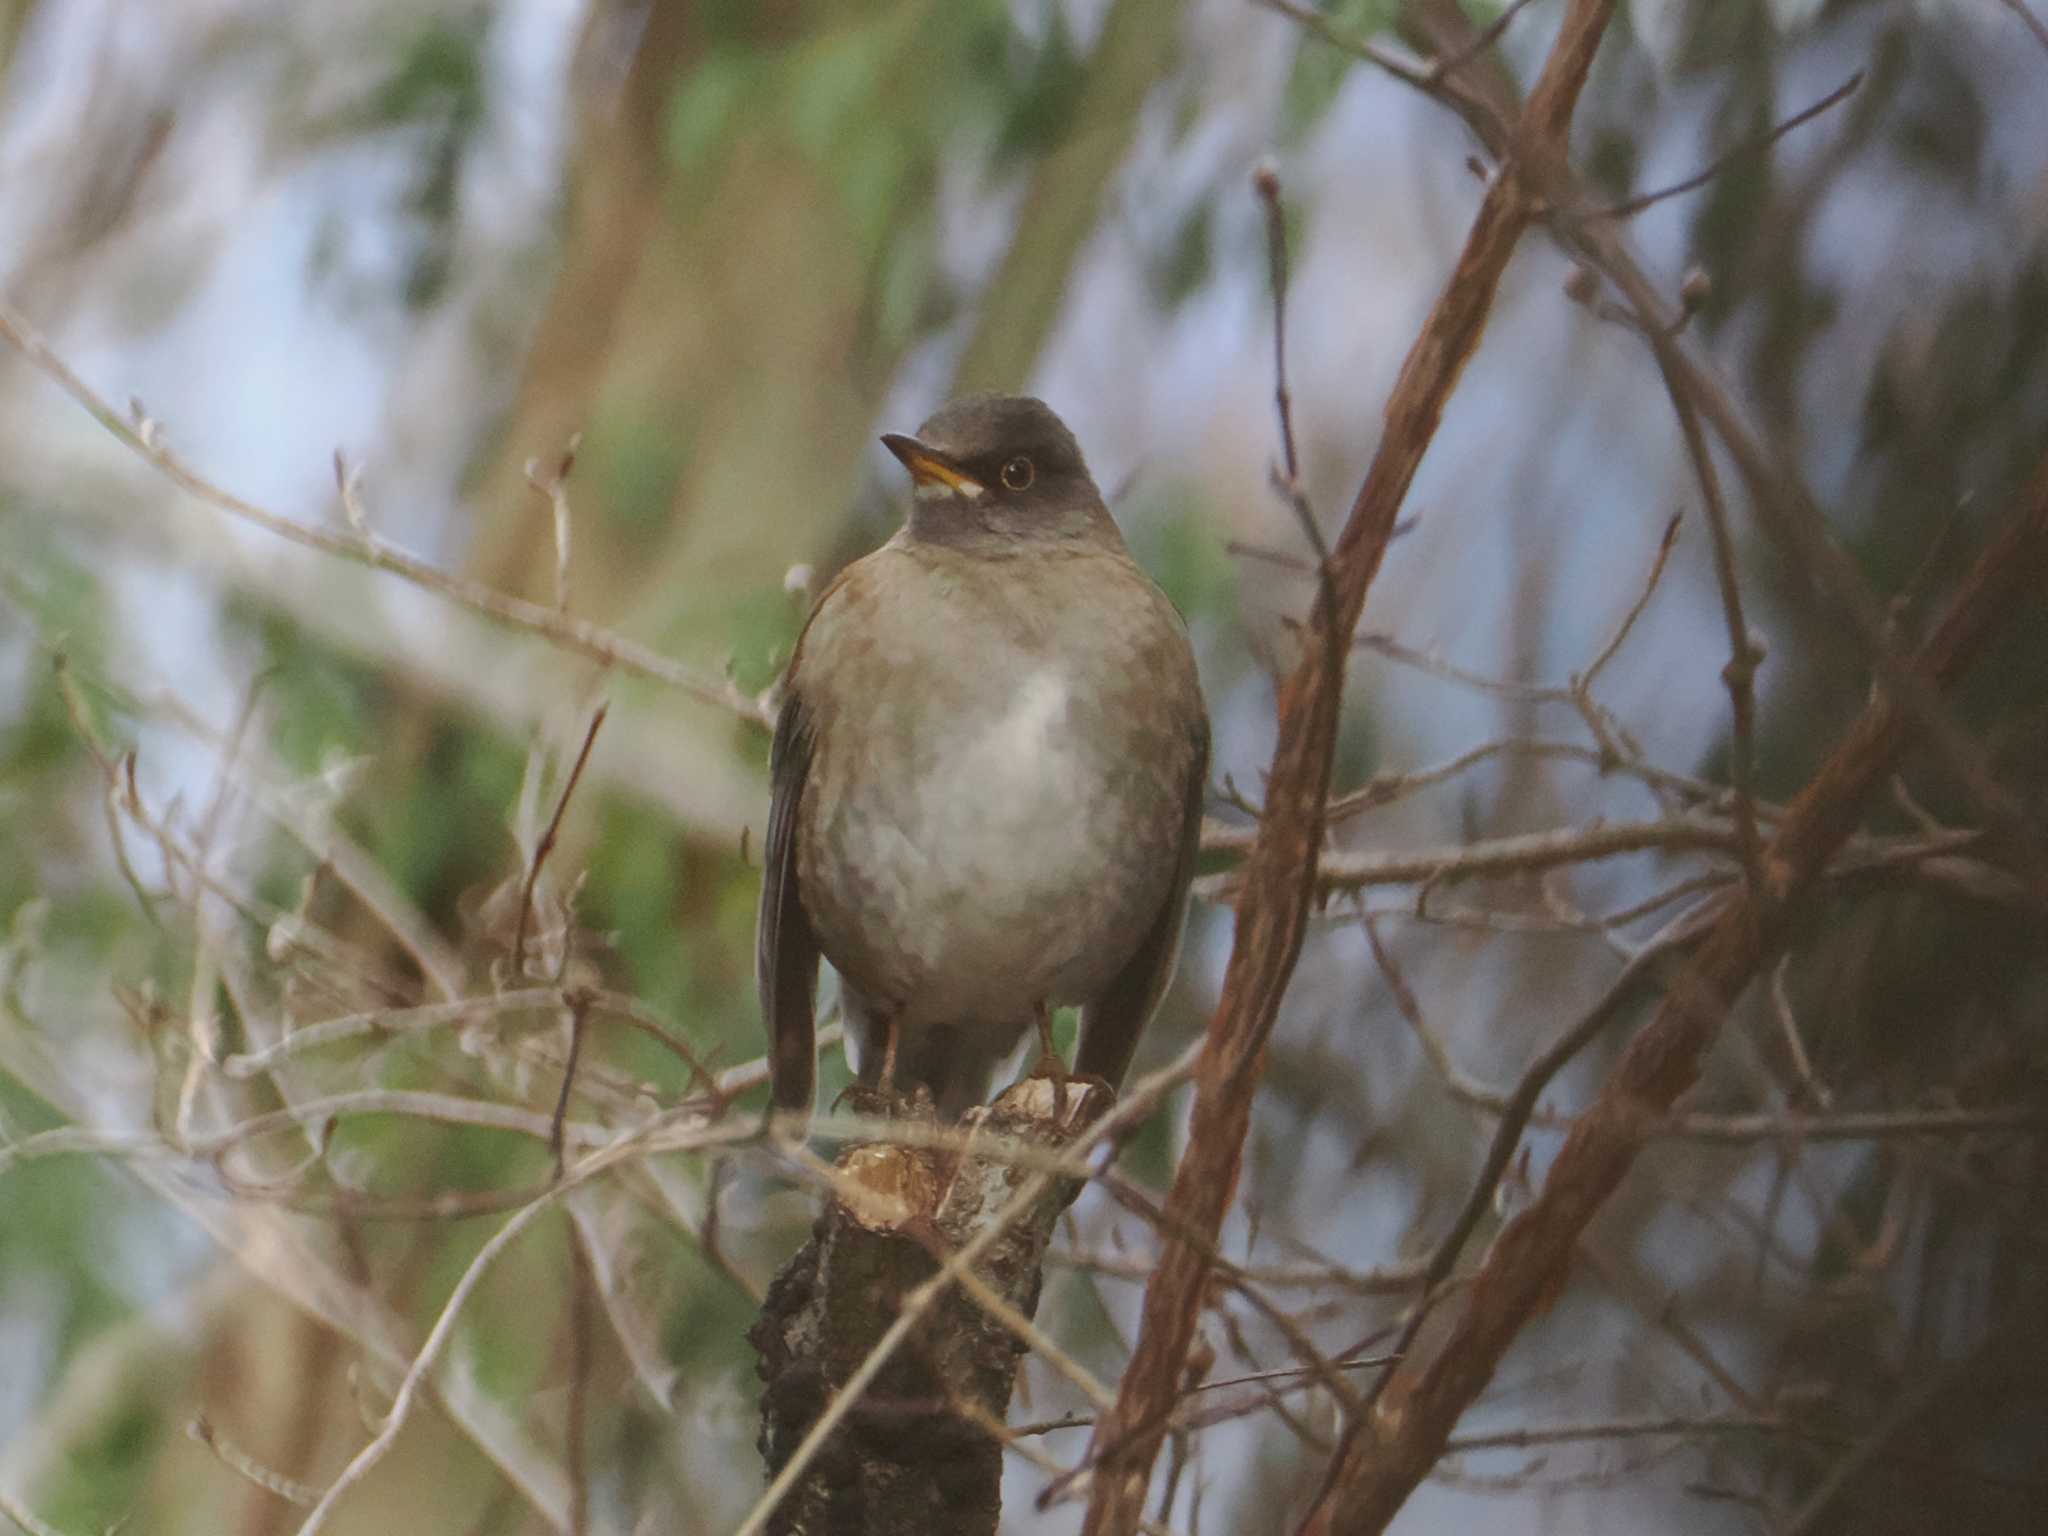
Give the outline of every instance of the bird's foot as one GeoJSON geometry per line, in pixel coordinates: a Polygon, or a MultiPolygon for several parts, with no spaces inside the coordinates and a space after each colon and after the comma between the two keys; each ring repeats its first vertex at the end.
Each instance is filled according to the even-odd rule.
{"type": "Polygon", "coordinates": [[[893,1083],[868,1084],[857,1081],[847,1085],[834,1100],[832,1108],[835,1113],[843,1103],[856,1115],[871,1118],[897,1120],[930,1120],[936,1115],[929,1089],[921,1083],[912,1085],[907,1091],[893,1083]]]}
{"type": "Polygon", "coordinates": [[[1115,1092],[1111,1084],[1100,1075],[1079,1073],[1070,1070],[1061,1055],[1047,1046],[1026,1077],[1030,1079],[1046,1079],[1052,1084],[1054,1120],[1063,1126],[1068,1123],[1068,1091],[1070,1087],[1079,1087],[1078,1103],[1082,1108],[1094,1102],[1105,1107],[1115,1101],[1115,1092]]]}

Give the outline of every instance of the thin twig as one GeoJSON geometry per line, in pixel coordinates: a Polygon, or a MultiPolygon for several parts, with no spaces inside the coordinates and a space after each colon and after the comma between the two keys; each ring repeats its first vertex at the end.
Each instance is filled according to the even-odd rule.
{"type": "Polygon", "coordinates": [[[163,926],[155,895],[144,886],[129,856],[120,820],[126,801],[134,797],[133,753],[114,754],[100,740],[89,709],[78,688],[67,653],[59,648],[51,653],[52,666],[59,693],[77,735],[107,783],[101,802],[116,866],[150,923],[161,931],[163,926]]]}
{"type": "Polygon", "coordinates": [[[1454,53],[1433,60],[1428,69],[1428,75],[1432,83],[1439,84],[1490,48],[1505,32],[1529,0],[1510,0],[1497,17],[1466,45],[1454,53]]]}
{"type": "Polygon", "coordinates": [[[1816,102],[1717,158],[1701,171],[1674,184],[1631,197],[1602,209],[1591,210],[1582,216],[1593,219],[1622,219],[1630,217],[1657,203],[1700,188],[1745,158],[1763,153],[1792,131],[1824,114],[1854,94],[1864,81],[1865,72],[1859,69],[1841,85],[1816,102]]]}
{"type": "Polygon", "coordinates": [[[1675,514],[1665,524],[1649,569],[1636,598],[1587,668],[1570,684],[1570,691],[1576,695],[1585,691],[1620,651],[1658,589],[1681,527],[1682,516],[1675,514]]]}
{"type": "MultiPolygon", "coordinates": [[[[1287,1267],[1243,1266],[1240,1273],[1246,1283],[1270,1290],[1327,1288],[1347,1291],[1360,1296],[1398,1295],[1415,1288],[1422,1276],[1420,1263],[1398,1263],[1360,1272],[1329,1262],[1287,1267]]],[[[1048,1252],[1046,1261],[1088,1271],[1110,1279],[1143,1283],[1157,1267],[1153,1256],[1115,1257],[1098,1253],[1056,1249],[1048,1252]]]]}
{"type": "Polygon", "coordinates": [[[1359,648],[1373,651],[1390,659],[1452,682],[1513,702],[1550,702],[1570,704],[1572,700],[1569,688],[1555,685],[1495,679],[1459,666],[1437,655],[1410,647],[1388,635],[1363,631],[1355,637],[1354,644],[1359,648]]]}
{"type": "Polygon", "coordinates": [[[1755,1433],[1798,1433],[1783,1420],[1770,1414],[1734,1414],[1714,1416],[1602,1421],[1467,1434],[1453,1437],[1446,1443],[1446,1455],[1505,1449],[1525,1449],[1590,1441],[1672,1436],[1737,1435],[1755,1433]]]}
{"type": "Polygon", "coordinates": [[[544,478],[540,475],[537,461],[530,461],[525,468],[526,482],[550,504],[556,557],[555,582],[556,610],[566,615],[569,606],[572,527],[571,511],[565,484],[575,464],[582,434],[576,433],[570,437],[550,474],[544,478]]]}
{"type": "Polygon", "coordinates": [[[1417,62],[1373,41],[1350,34],[1335,26],[1320,12],[1295,0],[1253,0],[1258,5],[1288,18],[1319,39],[1371,62],[1389,74],[1421,89],[1434,90],[1442,87],[1430,66],[1417,62]]]}
{"type": "Polygon", "coordinates": [[[304,1026],[264,1049],[227,1056],[220,1064],[229,1077],[248,1078],[269,1071],[285,1061],[305,1053],[368,1036],[383,1037],[414,1033],[454,1024],[484,1020],[502,1014],[558,1007],[564,1002],[560,988],[538,987],[523,990],[406,1008],[373,1010],[340,1016],[304,1026]]]}
{"type": "Polygon", "coordinates": [[[2006,1105],[1913,1110],[1882,1110],[1812,1114],[1786,1110],[1733,1116],[1694,1111],[1661,1119],[1646,1127],[1647,1136],[1727,1143],[1867,1141],[2012,1132],[2039,1133],[2048,1126],[2048,1105],[2023,1103],[2006,1105]]]}
{"type": "Polygon", "coordinates": [[[0,1488],[0,1513],[17,1525],[31,1536],[69,1536],[69,1534],[43,1520],[4,1488],[0,1488]]]}
{"type": "Polygon", "coordinates": [[[394,1037],[511,1014],[557,1010],[570,1006],[572,993],[583,997],[592,1016],[618,1019],[663,1045],[687,1067],[699,1091],[731,1097],[719,1086],[723,1081],[661,1014],[637,998],[607,991],[549,985],[412,1007],[361,1011],[309,1024],[259,1050],[227,1056],[221,1065],[228,1077],[248,1078],[273,1069],[280,1063],[303,1054],[360,1039],[394,1037]]]}
{"type": "Polygon", "coordinates": [[[1788,990],[1787,981],[1791,958],[1789,953],[1781,957],[1771,974],[1769,992],[1774,1014],[1799,1086],[1802,1101],[1827,1108],[1831,1098],[1829,1090],[1816,1079],[1812,1065],[1788,990]]]}
{"type": "Polygon", "coordinates": [[[205,1417],[193,1419],[187,1426],[187,1433],[237,1475],[288,1503],[301,1506],[310,1506],[318,1502],[320,1490],[292,1479],[258,1461],[222,1435],[205,1417]]]}
{"type": "Polygon", "coordinates": [[[1660,1282],[1650,1279],[1630,1258],[1613,1256],[1589,1234],[1578,1243],[1577,1258],[1616,1296],[1638,1314],[1646,1324],[1667,1336],[1729,1400],[1752,1413],[1762,1407],[1757,1397],[1714,1352],[1684,1316],[1679,1299],[1660,1282]]]}
{"type": "MultiPolygon", "coordinates": [[[[568,1254],[569,1321],[569,1384],[566,1416],[564,1461],[569,1507],[569,1536],[586,1536],[589,1520],[589,1483],[587,1466],[589,1401],[595,1344],[595,1279],[592,1262],[584,1249],[584,1228],[574,1220],[563,1224],[568,1254]]],[[[563,1173],[558,1160],[557,1179],[563,1173]]]]}
{"type": "MultiPolygon", "coordinates": [[[[1332,824],[1394,802],[1414,792],[1448,780],[1485,761],[1502,756],[1567,761],[1635,778],[1656,790],[1669,792],[1687,801],[1715,810],[1731,798],[1728,791],[1708,782],[1655,769],[1646,764],[1614,761],[1608,753],[1573,742],[1527,737],[1510,737],[1491,740],[1430,767],[1377,774],[1358,788],[1330,800],[1328,817],[1332,824]]],[[[1757,807],[1758,814],[1768,817],[1781,813],[1782,807],[1766,804],[1757,807]]]]}
{"type": "Polygon", "coordinates": [[[563,1131],[569,1106],[575,1087],[578,1062],[582,1052],[587,1025],[588,995],[573,989],[568,995],[565,1009],[569,1033],[567,1060],[562,1070],[560,1087],[549,1123],[549,1142],[554,1162],[555,1177],[559,1180],[566,1171],[563,1131]]]}
{"type": "MultiPolygon", "coordinates": [[[[262,1112],[210,1135],[192,1138],[183,1148],[193,1157],[213,1161],[235,1148],[277,1132],[317,1127],[336,1119],[366,1115],[397,1115],[449,1124],[511,1132],[552,1144],[557,1135],[553,1117],[516,1105],[425,1090],[365,1089],[309,1098],[278,1109],[262,1112]]],[[[578,1145],[601,1143],[611,1134],[605,1127],[569,1121],[560,1128],[560,1135],[578,1145]]]]}
{"type": "Polygon", "coordinates": [[[1315,568],[1321,587],[1325,612],[1334,611],[1328,547],[1302,485],[1286,366],[1286,303],[1289,267],[1285,215],[1277,170],[1269,163],[1262,163],[1253,174],[1253,186],[1263,205],[1267,230],[1269,276],[1273,299],[1273,354],[1274,396],[1282,449],[1281,467],[1275,477],[1277,488],[1288,504],[1317,559],[1315,568]]]}
{"type": "Polygon", "coordinates": [[[1102,1186],[1121,1203],[1143,1216],[1164,1237],[1205,1246],[1215,1281],[1233,1290],[1281,1334],[1297,1357],[1346,1414],[1362,1411],[1364,1403],[1338,1370],[1340,1362],[1318,1349],[1292,1315],[1269,1299],[1239,1266],[1224,1256],[1212,1239],[1189,1229],[1170,1205],[1162,1206],[1114,1170],[1103,1177],[1102,1186]]]}
{"type": "MultiPolygon", "coordinates": [[[[1525,874],[1562,866],[1652,851],[1667,853],[1733,852],[1738,844],[1730,824],[1715,818],[1689,816],[1646,821],[1594,822],[1586,826],[1487,839],[1472,843],[1392,853],[1329,853],[1322,858],[1316,878],[1319,891],[1350,892],[1372,887],[1525,874]]],[[[1198,880],[1197,891],[1213,900],[1233,900],[1245,884],[1242,871],[1229,871],[1198,880]]],[[[1204,838],[1204,849],[1240,851],[1250,841],[1249,835],[1232,828],[1204,838]]]]}
{"type": "Polygon", "coordinates": [[[1763,655],[1760,646],[1752,639],[1744,611],[1732,534],[1717,471],[1692,400],[1679,386],[1666,361],[1666,348],[1658,347],[1655,354],[1701,491],[1711,536],[1717,584],[1728,638],[1729,659],[1721,675],[1730,698],[1731,722],[1729,776],[1733,790],[1733,812],[1742,862],[1751,890],[1761,896],[1764,879],[1754,797],[1755,674],[1763,655]]]}
{"type": "MultiPolygon", "coordinates": [[[[1203,1395],[1242,1386],[1278,1384],[1282,1390],[1320,1385],[1321,1367],[1294,1366],[1195,1383],[1187,1388],[1182,1405],[1191,1404],[1203,1395]]],[[[1067,1429],[1093,1426],[1096,1421],[1094,1414],[1072,1413],[1053,1419],[1030,1422],[1010,1429],[1009,1433],[1018,1437],[1039,1436],[1067,1429]]],[[[1199,1410],[1176,1418],[1180,1428],[1194,1429],[1244,1416],[1239,1404],[1199,1410]]],[[[1392,1357],[1376,1355],[1352,1359],[1336,1359],[1328,1364],[1337,1370],[1360,1370],[1380,1367],[1390,1363],[1392,1357]]],[[[1268,1405],[1263,1394],[1257,1400],[1258,1407],[1268,1405]]]]}
{"type": "Polygon", "coordinates": [[[558,797],[549,821],[530,858],[521,892],[514,942],[512,974],[515,980],[524,978],[525,940],[536,886],[543,864],[554,848],[567,807],[588,762],[596,736],[608,713],[609,701],[603,701],[594,711],[575,761],[558,797]]]}
{"type": "Polygon", "coordinates": [[[2024,0],[1999,0],[2003,5],[2016,16],[2041,45],[2044,49],[2048,49],[2048,26],[2025,5],[2024,0]]]}

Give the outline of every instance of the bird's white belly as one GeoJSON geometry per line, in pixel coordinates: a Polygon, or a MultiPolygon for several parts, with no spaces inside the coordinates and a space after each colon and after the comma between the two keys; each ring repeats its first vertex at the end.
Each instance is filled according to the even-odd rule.
{"type": "Polygon", "coordinates": [[[1037,1004],[1078,1001],[1100,990],[1140,939],[1145,914],[1123,912],[1141,895],[1114,874],[1122,850],[1104,803],[1109,778],[1101,743],[1085,744],[1075,727],[1068,684],[1058,670],[1046,667],[988,708],[984,727],[937,747],[938,732],[920,733],[936,756],[910,782],[863,781],[830,818],[861,890],[824,903],[821,926],[827,954],[870,955],[864,984],[887,992],[905,1024],[1003,1022],[1025,1019],[1037,1004]],[[1130,928],[1128,944],[1105,943],[1105,923],[1130,928]]]}

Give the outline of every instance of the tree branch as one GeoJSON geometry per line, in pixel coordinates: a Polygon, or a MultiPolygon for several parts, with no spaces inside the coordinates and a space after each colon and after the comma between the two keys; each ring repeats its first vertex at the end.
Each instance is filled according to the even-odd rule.
{"type": "MultiPolygon", "coordinates": [[[[1398,1366],[1372,1417],[1352,1425],[1305,1532],[1374,1532],[1382,1530],[1443,1453],[1460,1415],[1486,1385],[1514,1337],[1548,1302],[1565,1278],[1580,1235],[1629,1170],[1648,1136],[1696,1077],[1700,1057],[1717,1033],[1726,1008],[1769,960],[1783,932],[1777,916],[1811,893],[1826,864],[1848,838],[1870,794],[1882,785],[1910,736],[1916,717],[1887,692],[1876,697],[1793,804],[1763,853],[1765,890],[1745,893],[1720,914],[1650,1024],[1631,1042],[1590,1109],[1577,1121],[1537,1197],[1503,1229],[1463,1297],[1463,1311],[1434,1355],[1398,1366]]],[[[2048,562],[2048,460],[2034,474],[2022,513],[1980,557],[1945,617],[1915,659],[1924,692],[1952,685],[1983,646],[1994,624],[2041,580],[2048,562]]]]}
{"type": "Polygon", "coordinates": [[[1489,186],[1456,267],[1405,362],[1388,404],[1381,444],[1332,553],[1328,601],[1319,593],[1306,650],[1283,688],[1265,815],[1247,865],[1235,945],[1199,1064],[1189,1140],[1167,1203],[1171,1217],[1159,1272],[1147,1288],[1138,1342],[1114,1406],[1095,1430],[1090,1453],[1117,1448],[1096,1466],[1085,1536],[1128,1536],[1142,1516],[1147,1485],[1184,1372],[1210,1268],[1204,1245],[1181,1237],[1182,1227],[1212,1243],[1236,1189],[1252,1098],[1270,1032],[1303,942],[1312,906],[1346,658],[1367,594],[1393,532],[1400,507],[1464,366],[1476,349],[1507,262],[1542,207],[1526,162],[1562,159],[1566,130],[1612,8],[1611,0],[1573,0],[1522,121],[1520,149],[1489,186]]]}

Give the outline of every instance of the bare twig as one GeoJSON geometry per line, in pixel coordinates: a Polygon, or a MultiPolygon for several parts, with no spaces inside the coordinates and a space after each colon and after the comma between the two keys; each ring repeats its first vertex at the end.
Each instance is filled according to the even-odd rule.
{"type": "Polygon", "coordinates": [[[43,1520],[7,1490],[0,1488],[0,1513],[31,1536],[69,1536],[69,1534],[43,1520]]]}
{"type": "MultiPolygon", "coordinates": [[[[1706,781],[1664,771],[1636,761],[1618,762],[1598,749],[1573,742],[1529,737],[1505,737],[1486,742],[1430,767],[1380,773],[1358,788],[1330,800],[1327,817],[1333,823],[1388,805],[1417,791],[1449,780],[1482,763],[1498,757],[1516,757],[1570,762],[1635,778],[1654,789],[1715,810],[1731,798],[1727,791],[1706,781]]],[[[1759,813],[1769,818],[1783,808],[1767,804],[1756,807],[1759,813]]]]}
{"type": "Polygon", "coordinates": [[[1582,1236],[1577,1249],[1578,1258],[1610,1290],[1651,1327],[1666,1335],[1728,1399],[1747,1411],[1756,1412],[1762,1407],[1755,1394],[1723,1363],[1684,1316],[1680,1301],[1662,1284],[1645,1275],[1630,1258],[1612,1255],[1591,1235],[1582,1236]]]}
{"type": "Polygon", "coordinates": [[[566,809],[588,762],[596,736],[608,713],[609,703],[604,701],[594,711],[577,756],[559,795],[547,826],[534,847],[521,890],[513,951],[512,975],[517,980],[525,978],[524,959],[526,934],[536,886],[543,864],[553,850],[566,809]]]}
{"type": "Polygon", "coordinates": [[[381,1039],[485,1020],[508,1014],[560,1010],[571,1006],[572,994],[582,995],[594,1016],[619,1019],[661,1044],[686,1066],[700,1089],[716,1098],[743,1091],[751,1082],[728,1092],[719,1086],[723,1081],[657,1011],[634,997],[612,992],[550,986],[530,988],[413,1007],[362,1011],[308,1024],[263,1049],[229,1056],[220,1064],[229,1077],[250,1078],[299,1055],[366,1038],[381,1039]]]}
{"type": "Polygon", "coordinates": [[[1764,1141],[1790,1142],[1869,1141],[2026,1131],[2037,1134],[2048,1127],[2048,1105],[2021,1103],[1975,1107],[1830,1112],[1826,1113],[1776,1112],[1735,1115],[1692,1112],[1666,1117],[1645,1128],[1647,1135],[1729,1143],[1764,1141]]]}
{"type": "Polygon", "coordinates": [[[1701,1417],[1673,1417],[1589,1422],[1467,1434],[1453,1437],[1446,1445],[1446,1455],[1506,1449],[1527,1449],[1584,1442],[1670,1436],[1687,1437],[1793,1432],[1784,1420],[1768,1414],[1732,1414],[1701,1417]]]}
{"type": "Polygon", "coordinates": [[[1273,300],[1273,352],[1274,396],[1282,449],[1281,466],[1275,477],[1277,489],[1290,508],[1316,558],[1315,570],[1321,585],[1324,612],[1335,611],[1334,594],[1331,588],[1329,549],[1301,483],[1300,470],[1286,366],[1286,303],[1289,268],[1285,216],[1278,173],[1271,164],[1261,164],[1253,174],[1253,186],[1263,205],[1267,230],[1269,271],[1273,300]]]}
{"type": "Polygon", "coordinates": [[[1319,1349],[1287,1311],[1273,1303],[1239,1266],[1225,1257],[1211,1238],[1187,1228],[1172,1207],[1160,1205],[1124,1177],[1112,1171],[1104,1175],[1102,1185],[1121,1203],[1139,1213],[1166,1238],[1204,1246],[1214,1282],[1232,1288],[1284,1337],[1292,1351],[1345,1412],[1361,1411],[1364,1403],[1338,1369],[1340,1363],[1319,1349]]]}
{"type": "MultiPolygon", "coordinates": [[[[1323,856],[1316,883],[1323,892],[1349,892],[1376,886],[1422,883],[1440,884],[1446,880],[1512,875],[1643,852],[1733,852],[1737,836],[1727,822],[1707,817],[1672,817],[1646,822],[1593,823],[1588,826],[1489,839],[1469,844],[1388,854],[1329,853],[1323,856]]],[[[1232,871],[1199,880],[1197,890],[1211,899],[1239,899],[1249,879],[1243,871],[1232,871]]],[[[1242,849],[1247,836],[1234,830],[1204,839],[1205,848],[1242,849]]]]}
{"type": "Polygon", "coordinates": [[[2044,49],[2048,49],[2048,25],[2035,15],[2023,0],[1999,0],[2002,4],[2018,18],[2044,49]]]}
{"type": "Polygon", "coordinates": [[[1854,94],[1865,78],[1864,71],[1858,70],[1841,85],[1821,99],[1717,158],[1703,170],[1674,184],[1634,196],[1604,208],[1587,212],[1587,218],[1618,219],[1631,217],[1657,203],[1698,189],[1746,158],[1763,153],[1792,131],[1822,115],[1854,94]]]}
{"type": "Polygon", "coordinates": [[[530,461],[525,468],[526,482],[550,504],[556,554],[555,587],[557,611],[566,615],[569,605],[572,532],[572,516],[567,494],[567,479],[574,467],[582,435],[577,433],[571,436],[549,474],[544,477],[540,474],[538,461],[530,461]]]}
{"type": "Polygon", "coordinates": [[[663,685],[730,712],[763,730],[772,725],[772,712],[728,683],[715,683],[627,637],[441,569],[366,530],[306,525],[244,500],[203,477],[166,447],[155,422],[130,420],[89,387],[10,304],[0,300],[0,334],[113,435],[175,485],[211,507],[303,546],[398,576],[496,622],[538,635],[552,644],[663,685]]]}
{"type": "Polygon", "coordinates": [[[569,1034],[568,1058],[562,1070],[561,1083],[549,1123],[549,1143],[554,1161],[556,1179],[562,1178],[566,1170],[563,1131],[570,1102],[575,1089],[578,1062],[582,1052],[587,1027],[588,995],[579,991],[572,991],[568,996],[565,1010],[569,1034]]]}
{"type": "MultiPolygon", "coordinates": [[[[577,1221],[565,1223],[564,1234],[568,1258],[569,1320],[569,1384],[565,1431],[565,1473],[568,1486],[569,1536],[587,1536],[589,1520],[589,1484],[587,1458],[589,1399],[595,1342],[595,1279],[592,1263],[584,1248],[585,1230],[577,1221]]],[[[563,1174],[558,1146],[556,1176],[563,1174]]]]}
{"type": "Polygon", "coordinates": [[[1530,0],[1510,0],[1497,17],[1459,51],[1432,61],[1427,72],[1431,82],[1438,85],[1489,49],[1505,32],[1530,0]]]}
{"type": "Polygon", "coordinates": [[[188,1434],[214,1454],[224,1465],[246,1480],[288,1503],[301,1506],[311,1506],[318,1501],[320,1490],[296,1481],[261,1463],[219,1433],[209,1420],[202,1417],[192,1420],[187,1427],[188,1434]]]}
{"type": "Polygon", "coordinates": [[[1491,678],[1452,663],[1438,655],[1407,646],[1389,635],[1368,632],[1357,635],[1354,642],[1359,648],[1371,650],[1388,658],[1452,682],[1513,702],[1572,702],[1569,687],[1491,678]]]}
{"type": "Polygon", "coordinates": [[[128,802],[135,798],[132,753],[114,753],[100,740],[89,709],[78,688],[66,651],[53,650],[51,659],[58,690],[75,731],[107,783],[101,803],[117,868],[152,926],[163,927],[156,905],[156,896],[144,886],[129,857],[120,817],[128,802]]]}
{"type": "Polygon", "coordinates": [[[1828,1089],[1816,1079],[1787,987],[1787,977],[1791,956],[1787,953],[1772,970],[1770,981],[1770,998],[1788,1056],[1800,1086],[1800,1099],[1826,1109],[1831,1097],[1828,1089]]]}
{"type": "Polygon", "coordinates": [[[1732,535],[1716,469],[1694,405],[1663,365],[1663,350],[1658,350],[1659,363],[1702,494],[1713,546],[1715,571],[1729,644],[1729,660],[1721,673],[1731,702],[1730,780],[1733,790],[1733,811],[1743,866],[1752,892],[1762,892],[1761,848],[1754,799],[1755,674],[1763,653],[1750,634],[1743,608],[1732,535]]]}
{"type": "Polygon", "coordinates": [[[1583,694],[1620,651],[1658,589],[1681,527],[1682,517],[1674,514],[1666,523],[1648,571],[1637,597],[1584,672],[1574,679],[1569,691],[1574,695],[1583,694]]]}
{"type": "Polygon", "coordinates": [[[1429,65],[1416,62],[1393,49],[1348,33],[1330,23],[1319,11],[1296,0],[1255,0],[1256,4],[1288,18],[1319,39],[1368,60],[1389,74],[1421,89],[1433,91],[1443,88],[1429,65]]]}

